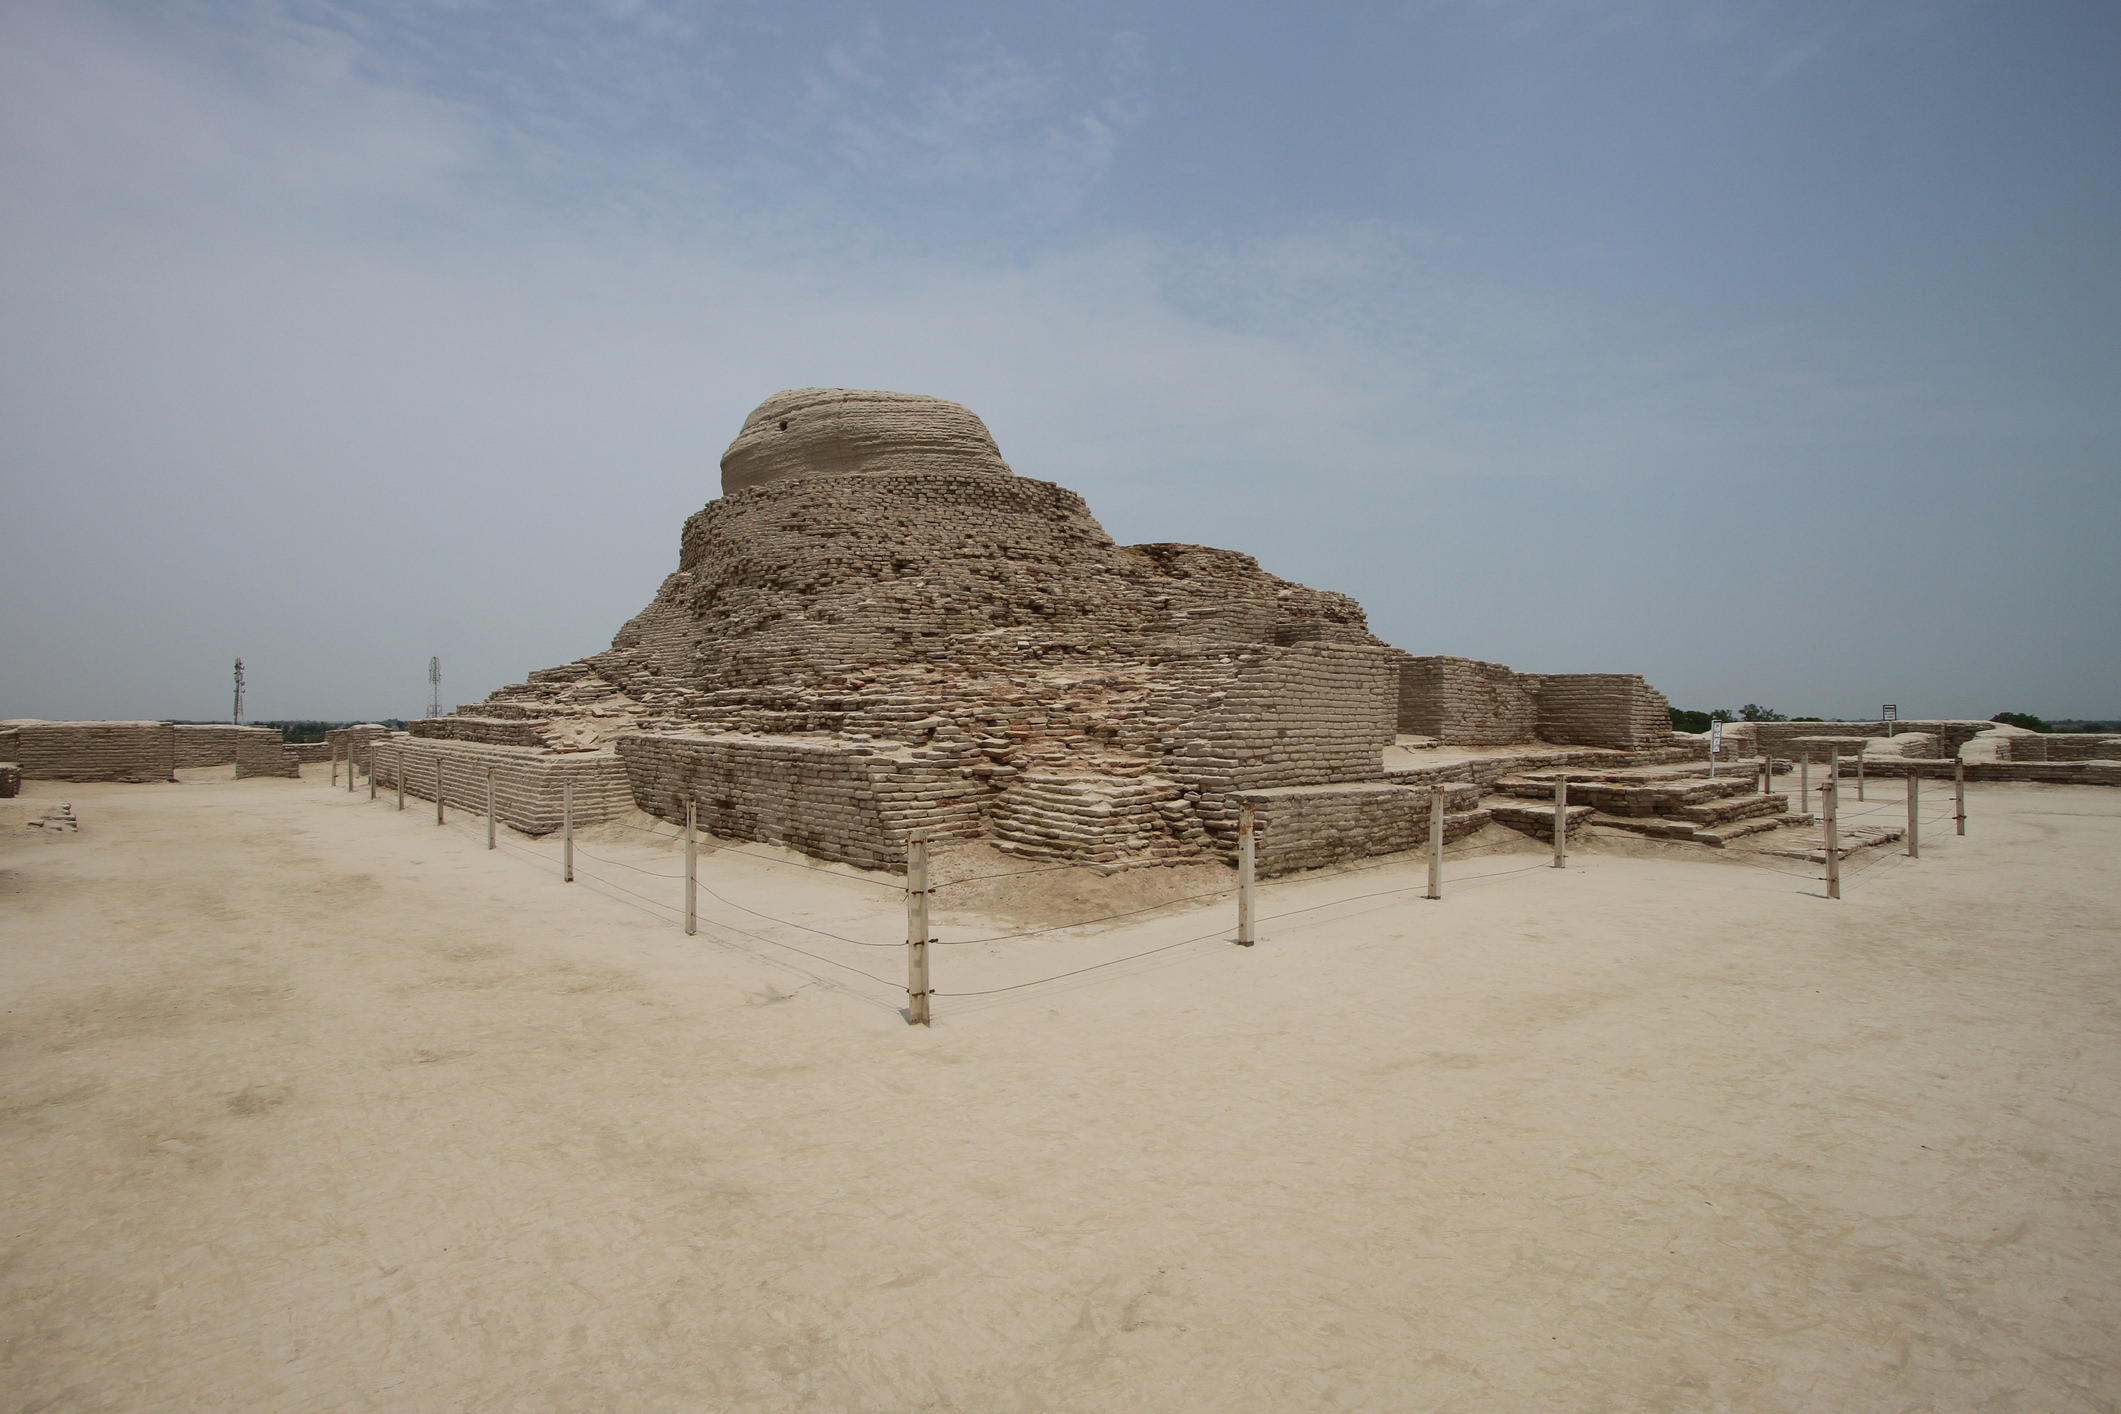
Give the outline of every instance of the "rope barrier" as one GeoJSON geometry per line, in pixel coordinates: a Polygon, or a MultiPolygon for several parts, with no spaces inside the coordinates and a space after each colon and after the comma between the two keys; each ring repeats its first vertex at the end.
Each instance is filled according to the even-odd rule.
{"type": "MultiPolygon", "coordinates": [[[[1187,904],[1224,898],[1237,891],[1234,886],[1165,900],[1116,913],[983,938],[936,941],[943,946],[981,945],[1047,936],[1187,904]]],[[[1222,936],[1222,929],[1039,978],[998,987],[958,992],[932,991],[935,997],[966,999],[999,995],[1044,985],[1165,953],[1222,936]]],[[[901,984],[837,959],[718,920],[703,920],[719,931],[837,968],[896,991],[901,984]]],[[[852,946],[894,948],[906,946],[898,941],[879,943],[846,936],[762,912],[735,902],[694,878],[697,887],[721,905],[773,924],[852,946]]],[[[657,900],[579,866],[576,874],[632,900],[659,921],[678,927],[684,909],[657,900]]],[[[1261,922],[1272,922],[1366,900],[1401,896],[1426,888],[1426,879],[1400,887],[1331,899],[1263,916],[1261,922]]],[[[934,890],[996,878],[1023,878],[1080,868],[1073,862],[1027,870],[990,872],[932,886],[934,890]]],[[[1445,860],[1460,861],[1525,848],[1526,842],[1516,838],[1444,851],[1445,860]]],[[[1880,851],[1841,869],[1844,880],[1907,861],[1904,853],[1880,851]]],[[[1724,858],[1766,871],[1816,882],[1820,876],[1808,870],[1772,863],[1749,853],[1730,853],[1724,858]]],[[[686,875],[645,868],[591,852],[575,844],[576,855],[657,879],[682,880],[686,875]]],[[[1391,868],[1417,867],[1421,861],[1410,849],[1400,857],[1339,869],[1333,878],[1391,868]]],[[[1453,882],[1460,886],[1552,867],[1543,858],[1539,863],[1457,877],[1453,882]]],[[[717,849],[786,868],[816,869],[725,845],[717,849]]],[[[549,859],[512,841],[496,841],[513,855],[549,868],[549,859]]],[[[1947,822],[1957,819],[1956,804],[1948,800],[1936,814],[1921,812],[1918,822],[1947,822]]],[[[1890,813],[1890,802],[1842,813],[1843,820],[1890,813]]],[[[904,887],[851,874],[830,874],[899,893],[904,887]]],[[[1256,885],[1264,888],[1320,881],[1292,875],[1256,885]]],[[[657,829],[614,821],[631,830],[674,841],[657,829]]],[[[465,818],[483,821],[483,816],[464,817],[460,810],[458,819],[447,822],[463,835],[465,818]]],[[[1844,862],[1859,852],[1843,851],[1844,862]]]]}

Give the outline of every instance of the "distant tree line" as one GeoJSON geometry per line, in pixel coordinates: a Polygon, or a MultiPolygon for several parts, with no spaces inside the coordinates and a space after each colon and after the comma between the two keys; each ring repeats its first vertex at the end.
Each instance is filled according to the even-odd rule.
{"type": "Polygon", "coordinates": [[[1672,709],[1670,713],[1674,730],[1697,733],[1709,731],[1712,723],[1720,721],[1771,722],[1797,721],[1802,722],[1816,722],[1824,719],[1804,716],[1792,717],[1754,703],[1747,703],[1735,712],[1728,709],[1717,709],[1710,712],[1672,709]]]}
{"type": "Polygon", "coordinates": [[[2121,729],[2121,723],[2066,719],[2050,722],[2032,714],[2016,712],[1999,712],[1989,720],[2035,732],[2057,734],[2110,733],[2121,729]]]}
{"type": "MultiPolygon", "coordinates": [[[[279,729],[286,742],[320,742],[325,740],[327,731],[342,729],[359,724],[351,721],[293,720],[254,720],[244,725],[279,729]]],[[[407,724],[401,719],[382,719],[378,724],[397,731],[405,730],[407,724]]]]}

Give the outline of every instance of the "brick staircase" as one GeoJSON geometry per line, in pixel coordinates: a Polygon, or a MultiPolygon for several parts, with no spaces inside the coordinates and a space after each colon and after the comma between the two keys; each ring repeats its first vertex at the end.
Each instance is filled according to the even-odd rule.
{"type": "Polygon", "coordinates": [[[1529,772],[1497,781],[1489,788],[1504,801],[1488,803],[1495,819],[1549,839],[1552,833],[1552,797],[1557,779],[1567,778],[1571,833],[1583,824],[1622,829],[1652,837],[1723,848],[1736,839],[1815,823],[1811,814],[1791,814],[1789,793],[1758,791],[1758,760],[1727,762],[1712,779],[1700,763],[1603,771],[1570,768],[1529,772]]]}

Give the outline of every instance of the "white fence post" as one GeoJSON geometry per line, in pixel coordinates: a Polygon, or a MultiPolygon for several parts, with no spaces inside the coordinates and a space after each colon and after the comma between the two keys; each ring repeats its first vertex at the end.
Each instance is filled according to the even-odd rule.
{"type": "Polygon", "coordinates": [[[495,768],[489,764],[486,770],[486,795],[487,843],[490,851],[496,849],[495,788],[495,768]]]}
{"type": "Polygon", "coordinates": [[[397,808],[401,813],[405,807],[405,781],[407,764],[405,748],[400,747],[396,753],[397,767],[396,772],[397,808]]]}
{"type": "Polygon", "coordinates": [[[1966,832],[1965,792],[1964,762],[1955,762],[1955,822],[1957,835],[1963,836],[1966,832]]]}

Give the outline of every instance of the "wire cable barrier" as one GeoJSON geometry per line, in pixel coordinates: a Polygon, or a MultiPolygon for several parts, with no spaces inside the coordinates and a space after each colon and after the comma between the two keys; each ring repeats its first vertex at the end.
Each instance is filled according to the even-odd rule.
{"type": "MultiPolygon", "coordinates": [[[[1189,904],[1227,898],[1239,891],[1233,886],[1166,899],[1132,909],[998,935],[932,941],[941,946],[986,945],[1056,935],[1189,904]]],[[[1118,966],[1225,936],[1229,930],[1221,927],[1188,938],[1022,982],[965,991],[930,990],[936,998],[967,999],[1011,993],[1118,966]]],[[[716,929],[841,970],[897,992],[905,984],[829,956],[720,919],[700,919],[716,929]]],[[[907,946],[903,940],[882,942],[860,939],[774,915],[741,904],[697,880],[697,890],[727,908],[780,927],[850,946],[895,949],[907,946]]],[[[575,874],[610,889],[660,922],[682,927],[684,910],[576,864],[575,874]]],[[[905,886],[794,862],[719,843],[712,853],[731,853],[772,866],[861,883],[899,894],[905,886]]],[[[1426,889],[1426,879],[1399,887],[1343,896],[1259,917],[1265,924],[1370,899],[1402,896],[1426,889]]],[[[1843,848],[1843,880],[1907,861],[1905,852],[1880,846],[1843,848]]],[[[585,849],[577,838],[572,847],[575,857],[658,880],[683,881],[685,873],[648,868],[585,849]]],[[[1723,857],[1771,873],[1817,881],[1823,876],[1816,868],[1774,862],[1751,851],[1737,851],[1723,857]]],[[[994,871],[931,885],[930,892],[990,879],[1018,879],[1079,868],[1072,862],[1029,869],[994,871]]],[[[1443,859],[1456,863],[1504,852],[1524,853],[1525,842],[1515,839],[1443,850],[1443,859]]],[[[1410,852],[1371,863],[1341,867],[1334,878],[1385,869],[1420,867],[1427,855],[1410,852]]],[[[1554,867],[1544,857],[1538,862],[1449,879],[1456,886],[1554,867]]],[[[548,871],[556,862],[551,856],[502,837],[495,844],[517,858],[548,871]]],[[[1905,802],[1887,802],[1839,812],[1838,823],[1885,813],[1905,818],[1905,802]]],[[[1940,808],[1917,810],[1920,823],[1949,823],[1959,818],[1955,799],[1943,792],[1940,808]]],[[[672,844],[683,835],[624,821],[604,821],[672,844]]],[[[1317,881],[1316,877],[1294,875],[1255,884],[1261,891],[1317,881]]],[[[459,835],[468,833],[459,821],[485,822],[483,814],[459,809],[455,823],[459,835]]]]}

